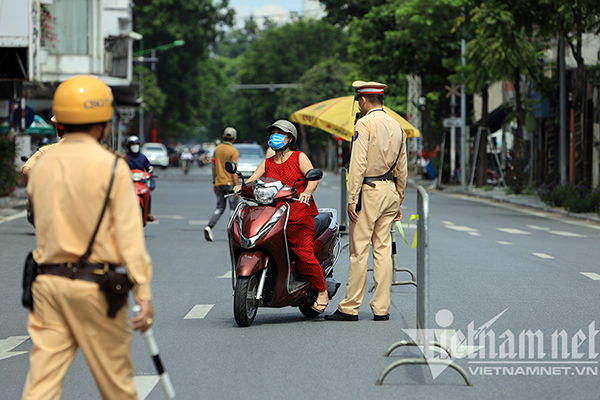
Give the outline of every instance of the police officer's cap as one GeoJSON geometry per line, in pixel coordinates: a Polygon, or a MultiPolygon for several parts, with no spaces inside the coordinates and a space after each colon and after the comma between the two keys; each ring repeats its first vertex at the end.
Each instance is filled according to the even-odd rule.
{"type": "Polygon", "coordinates": [[[384,93],[384,89],[388,86],[385,84],[371,81],[369,82],[359,81],[355,81],[351,84],[355,90],[356,94],[370,94],[383,95],[384,93]]]}

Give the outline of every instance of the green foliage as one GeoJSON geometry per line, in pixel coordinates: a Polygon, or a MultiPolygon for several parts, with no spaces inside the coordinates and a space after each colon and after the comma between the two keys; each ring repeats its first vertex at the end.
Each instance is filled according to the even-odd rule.
{"type": "MultiPolygon", "coordinates": [[[[297,83],[306,71],[321,61],[335,56],[341,60],[346,60],[347,36],[343,30],[322,21],[310,20],[297,20],[290,23],[268,29],[260,33],[240,58],[238,71],[232,81],[239,84],[297,83]]],[[[283,91],[271,92],[264,89],[240,90],[228,95],[223,120],[228,125],[235,126],[238,131],[239,140],[262,140],[266,126],[273,122],[281,98],[286,96],[283,91]]],[[[346,94],[352,94],[350,89],[346,94]]]]}
{"type": "Polygon", "coordinates": [[[550,186],[543,185],[538,188],[538,194],[541,200],[551,206],[566,208],[569,212],[579,213],[600,212],[600,190],[586,182],[584,183],[573,183],[550,186]]]}
{"type": "Polygon", "coordinates": [[[134,25],[137,31],[144,36],[144,47],[147,49],[174,42],[176,40],[184,40],[186,45],[156,53],[159,60],[156,75],[161,89],[167,97],[167,106],[157,116],[160,135],[186,135],[194,131],[208,118],[207,112],[214,90],[215,78],[205,75],[212,68],[205,65],[209,58],[209,48],[213,45],[218,34],[217,26],[232,25],[233,10],[229,9],[227,0],[217,2],[212,0],[136,0],[134,10],[134,25]]]}
{"type": "Polygon", "coordinates": [[[523,159],[519,159],[513,160],[512,165],[512,170],[508,170],[505,174],[506,183],[509,189],[510,193],[517,194],[523,194],[528,185],[529,181],[529,176],[528,172],[529,162],[527,159],[523,159]]]}
{"type": "Polygon", "coordinates": [[[0,196],[5,196],[11,193],[17,185],[19,181],[19,176],[16,170],[15,170],[13,162],[16,155],[16,145],[14,139],[10,139],[6,137],[0,136],[0,196]]]}

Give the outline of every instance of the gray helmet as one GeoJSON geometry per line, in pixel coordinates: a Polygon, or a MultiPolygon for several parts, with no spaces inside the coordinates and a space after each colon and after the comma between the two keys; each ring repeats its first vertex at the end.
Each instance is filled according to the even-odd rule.
{"type": "Polygon", "coordinates": [[[280,129],[287,134],[291,134],[296,142],[298,138],[297,130],[293,123],[287,120],[277,120],[272,124],[267,127],[266,130],[270,134],[275,127],[276,127],[280,129]]]}
{"type": "Polygon", "coordinates": [[[226,127],[223,134],[223,138],[228,139],[236,139],[237,137],[237,132],[235,128],[231,127],[226,127]]]}

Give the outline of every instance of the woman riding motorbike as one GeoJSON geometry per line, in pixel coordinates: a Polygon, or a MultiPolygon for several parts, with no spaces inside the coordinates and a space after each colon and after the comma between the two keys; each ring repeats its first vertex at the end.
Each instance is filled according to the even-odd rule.
{"type": "MultiPolygon", "coordinates": [[[[314,225],[314,218],[318,213],[315,203],[311,198],[317,186],[317,181],[310,182],[303,180],[296,184],[299,195],[299,202],[291,202],[288,224],[286,229],[288,241],[297,258],[298,269],[318,292],[318,296],[312,308],[316,312],[323,313],[328,304],[328,294],[326,289],[324,275],[319,263],[315,257],[313,249],[314,225]]],[[[298,136],[295,126],[287,120],[278,120],[266,128],[270,136],[268,143],[270,148],[275,152],[274,156],[265,159],[257,168],[246,183],[265,177],[275,178],[285,185],[294,186],[295,181],[299,178],[304,178],[307,171],[313,168],[311,161],[304,153],[295,150],[298,136]]],[[[234,192],[238,194],[242,187],[239,185],[234,187],[234,192]]]]}

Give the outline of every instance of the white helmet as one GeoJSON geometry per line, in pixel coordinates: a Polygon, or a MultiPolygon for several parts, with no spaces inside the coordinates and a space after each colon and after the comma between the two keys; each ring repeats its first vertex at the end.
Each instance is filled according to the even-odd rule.
{"type": "Polygon", "coordinates": [[[223,136],[224,139],[236,139],[237,137],[237,132],[235,128],[231,127],[227,127],[224,131],[223,136]]]}

